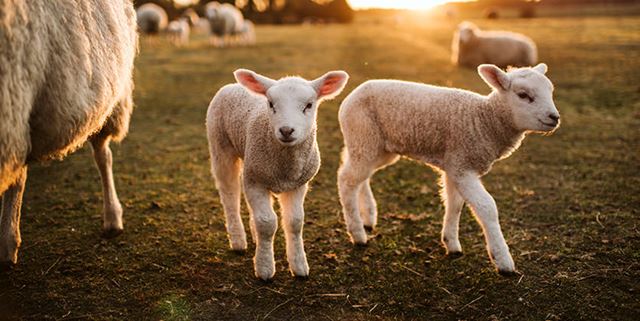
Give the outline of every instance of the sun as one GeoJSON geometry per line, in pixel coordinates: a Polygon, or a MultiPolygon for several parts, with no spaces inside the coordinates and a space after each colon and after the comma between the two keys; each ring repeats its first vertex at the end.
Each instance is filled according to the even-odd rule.
{"type": "Polygon", "coordinates": [[[349,0],[349,2],[354,9],[380,8],[393,9],[425,10],[430,9],[434,7],[452,1],[450,0],[349,0]]]}

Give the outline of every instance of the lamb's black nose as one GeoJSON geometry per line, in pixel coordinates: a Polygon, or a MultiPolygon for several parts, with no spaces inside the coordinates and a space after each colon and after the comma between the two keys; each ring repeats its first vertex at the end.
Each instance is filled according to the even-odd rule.
{"type": "Polygon", "coordinates": [[[556,123],[559,121],[560,117],[559,115],[555,114],[549,114],[548,117],[556,123]]]}
{"type": "Polygon", "coordinates": [[[289,138],[292,134],[294,131],[294,129],[290,127],[286,126],[285,127],[281,127],[279,130],[283,137],[285,138],[289,138]]]}

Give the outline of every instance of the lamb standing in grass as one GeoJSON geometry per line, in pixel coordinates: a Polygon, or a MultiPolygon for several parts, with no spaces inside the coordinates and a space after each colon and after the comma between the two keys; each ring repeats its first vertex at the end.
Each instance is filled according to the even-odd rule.
{"type": "Polygon", "coordinates": [[[251,217],[251,229],[256,248],[254,263],[256,276],[264,280],[272,278],[275,272],[273,241],[277,227],[277,217],[272,208],[272,194],[276,194],[282,209],[282,222],[286,239],[286,249],[290,270],[296,276],[308,276],[309,270],[303,245],[302,231],[304,220],[303,204],[308,183],[319,170],[320,158],[316,137],[316,121],[317,109],[320,103],[339,94],[348,80],[348,75],[341,71],[330,72],[312,82],[298,77],[287,77],[276,81],[247,70],[239,69],[234,74],[239,84],[228,85],[220,89],[209,105],[206,122],[213,174],[226,217],[226,226],[231,248],[240,251],[247,249],[245,232],[240,215],[240,189],[242,184],[251,217]]]}
{"type": "Polygon", "coordinates": [[[167,35],[169,39],[174,45],[179,46],[185,45],[189,43],[190,27],[187,18],[182,18],[170,22],[167,28],[167,35]]]}
{"type": "Polygon", "coordinates": [[[168,17],[166,12],[163,8],[156,4],[152,3],[145,3],[137,9],[136,13],[137,17],[137,22],[140,32],[146,34],[157,34],[163,31],[167,28],[168,22],[168,17]]]}
{"type": "Polygon", "coordinates": [[[345,142],[342,164],[338,172],[338,186],[346,224],[353,243],[366,245],[367,237],[365,227],[374,228],[377,220],[377,211],[369,180],[374,172],[397,161],[401,155],[426,163],[442,173],[443,190],[442,195],[446,209],[441,239],[449,254],[462,252],[458,236],[458,227],[460,212],[465,201],[469,204],[483,230],[490,256],[499,271],[505,273],[515,272],[515,267],[500,228],[495,201],[482,185],[480,177],[488,173],[493,163],[510,155],[519,145],[528,132],[551,132],[559,126],[559,115],[552,98],[553,85],[545,75],[547,67],[544,63],[532,68],[513,69],[506,73],[494,65],[482,65],[478,67],[479,75],[494,89],[490,95],[484,96],[468,91],[393,80],[372,80],[360,85],[345,99],[340,108],[339,119],[345,142]]]}
{"type": "Polygon", "coordinates": [[[16,264],[19,245],[21,241],[19,227],[21,203],[27,174],[27,165],[35,162],[62,158],[83,144],[87,139],[91,141],[97,166],[101,174],[104,196],[104,231],[106,236],[115,236],[123,230],[122,208],[117,196],[113,179],[110,140],[119,141],[127,134],[132,108],[132,77],[133,63],[137,48],[136,16],[131,1],[74,0],[38,1],[12,1],[0,0],[0,62],[0,184],[2,207],[0,214],[0,263],[16,264]]]}
{"type": "Polygon", "coordinates": [[[474,68],[481,64],[494,64],[501,67],[514,66],[522,67],[525,66],[533,66],[537,61],[537,49],[535,43],[529,38],[521,34],[504,31],[482,31],[476,26],[469,22],[464,22],[459,25],[458,29],[454,34],[452,45],[452,63],[459,65],[474,68]]]}

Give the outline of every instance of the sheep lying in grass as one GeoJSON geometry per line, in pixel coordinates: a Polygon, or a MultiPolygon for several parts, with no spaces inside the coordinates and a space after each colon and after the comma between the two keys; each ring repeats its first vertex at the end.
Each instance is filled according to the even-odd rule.
{"type": "Polygon", "coordinates": [[[134,9],[130,1],[77,0],[73,1],[0,1],[2,13],[0,20],[0,68],[3,72],[0,78],[0,194],[2,198],[2,209],[0,213],[0,263],[16,264],[18,248],[21,242],[19,229],[20,211],[28,164],[51,159],[60,159],[83,144],[87,139],[91,141],[97,166],[101,175],[104,194],[104,231],[106,236],[114,236],[122,232],[122,208],[117,196],[113,180],[110,140],[119,141],[126,135],[132,110],[132,69],[137,47],[137,35],[134,9]]]}
{"type": "Polygon", "coordinates": [[[316,137],[316,122],[317,108],[322,101],[338,95],[346,83],[348,75],[341,71],[330,72],[312,82],[298,77],[287,77],[276,81],[247,70],[239,69],[234,74],[239,84],[228,85],[220,89],[209,105],[206,121],[212,170],[226,217],[226,226],[231,248],[240,251],[247,249],[245,231],[240,216],[240,189],[242,184],[250,212],[252,233],[256,248],[254,260],[255,273],[258,278],[265,280],[272,278],[275,272],[273,241],[277,227],[277,217],[272,208],[272,195],[276,194],[282,209],[282,220],[286,241],[286,250],[290,271],[296,276],[308,276],[309,270],[303,245],[302,231],[304,220],[303,204],[308,183],[319,170],[320,158],[316,137]]]}
{"type": "Polygon", "coordinates": [[[494,64],[501,67],[514,66],[533,66],[537,61],[537,49],[535,43],[529,38],[521,34],[504,31],[482,31],[476,26],[469,22],[464,22],[459,25],[458,29],[454,34],[452,45],[452,63],[459,65],[474,68],[481,64],[494,64]]]}
{"type": "Polygon", "coordinates": [[[163,8],[156,4],[152,3],[146,3],[139,7],[136,12],[137,18],[137,22],[140,32],[146,34],[157,34],[163,31],[167,28],[168,22],[168,17],[166,12],[163,8]]]}
{"type": "Polygon", "coordinates": [[[243,17],[242,13],[234,6],[227,3],[221,4],[215,1],[208,3],[205,7],[205,15],[210,24],[210,38],[212,43],[216,46],[223,47],[230,43],[247,44],[253,43],[255,39],[253,23],[247,24],[243,17]]]}
{"type": "Polygon", "coordinates": [[[190,31],[190,27],[188,22],[186,18],[180,18],[182,19],[171,21],[167,28],[167,36],[171,42],[175,45],[180,46],[188,44],[189,40],[190,31]]]}
{"type": "Polygon", "coordinates": [[[338,173],[338,186],[347,228],[354,243],[364,245],[367,241],[365,227],[374,228],[377,220],[377,211],[369,180],[374,172],[397,161],[401,155],[426,163],[442,173],[443,190],[442,195],[446,209],[442,234],[442,241],[448,253],[460,253],[461,247],[458,238],[458,225],[460,212],[465,201],[469,204],[483,230],[490,256],[499,271],[504,273],[515,272],[515,267],[500,228],[496,204],[481,182],[480,177],[488,173],[493,163],[510,155],[520,144],[528,132],[551,132],[559,126],[559,115],[552,98],[553,85],[545,75],[547,68],[544,63],[532,68],[513,69],[506,73],[494,65],[481,65],[478,69],[479,75],[494,89],[490,95],[484,96],[468,91],[393,80],[372,80],[360,85],[345,99],[340,108],[339,119],[344,138],[343,162],[338,173]]]}

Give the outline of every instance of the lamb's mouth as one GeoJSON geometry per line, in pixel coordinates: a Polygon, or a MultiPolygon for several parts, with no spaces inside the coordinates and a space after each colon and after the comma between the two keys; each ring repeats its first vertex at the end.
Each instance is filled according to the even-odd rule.
{"type": "Polygon", "coordinates": [[[280,142],[286,145],[291,145],[297,140],[294,138],[283,138],[279,137],[280,142]]]}

